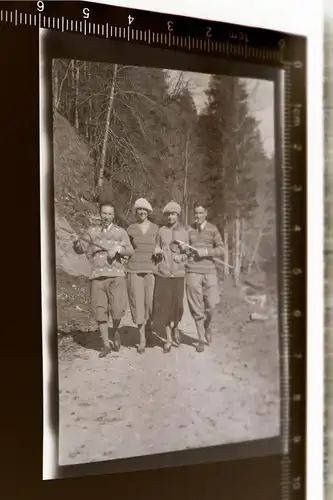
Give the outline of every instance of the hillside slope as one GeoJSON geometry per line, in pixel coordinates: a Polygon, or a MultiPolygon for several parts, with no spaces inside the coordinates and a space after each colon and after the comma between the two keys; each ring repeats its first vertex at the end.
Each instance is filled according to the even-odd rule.
{"type": "Polygon", "coordinates": [[[88,157],[88,147],[67,120],[56,112],[54,118],[54,188],[55,222],[56,264],[56,282],[58,330],[68,332],[78,328],[83,330],[95,328],[90,312],[89,286],[90,264],[86,257],[75,255],[68,231],[82,232],[88,227],[92,215],[97,214],[97,205],[91,201],[94,190],[94,166],[88,157]]]}
{"type": "Polygon", "coordinates": [[[94,167],[93,163],[89,158],[89,152],[87,144],[78,135],[76,131],[64,117],[57,113],[54,113],[54,185],[55,207],[57,216],[64,217],[75,231],[82,230],[88,226],[90,214],[96,214],[96,204],[92,202],[94,190],[94,167]]]}

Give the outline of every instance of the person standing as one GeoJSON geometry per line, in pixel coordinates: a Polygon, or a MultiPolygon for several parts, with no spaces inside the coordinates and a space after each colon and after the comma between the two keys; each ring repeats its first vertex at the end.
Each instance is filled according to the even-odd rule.
{"type": "Polygon", "coordinates": [[[173,340],[177,347],[180,343],[178,326],[183,316],[184,285],[185,275],[185,263],[188,257],[175,242],[179,240],[188,245],[188,233],[179,220],[181,212],[181,206],[173,200],[164,207],[163,212],[167,219],[167,224],[159,229],[157,237],[157,245],[155,251],[155,255],[159,256],[160,261],[156,267],[156,271],[153,312],[153,325],[164,329],[166,336],[166,342],[163,349],[165,353],[170,352],[173,340]]]}
{"type": "Polygon", "coordinates": [[[219,295],[217,274],[214,261],[214,257],[221,257],[223,252],[223,242],[217,227],[206,220],[207,216],[207,209],[203,203],[197,202],[194,205],[194,211],[195,221],[189,230],[189,242],[190,246],[195,248],[195,252],[193,258],[189,259],[186,270],[186,290],[188,303],[190,311],[195,321],[199,340],[198,344],[196,348],[197,352],[204,352],[204,344],[210,344],[212,340],[212,329],[211,331],[214,310],[219,301],[219,295]]]}
{"type": "Polygon", "coordinates": [[[113,347],[117,352],[120,347],[120,341],[119,326],[126,309],[126,285],[123,258],[132,255],[133,250],[126,231],[113,223],[115,212],[113,204],[105,200],[100,206],[101,225],[89,228],[85,235],[83,240],[75,235],[73,243],[74,251],[79,254],[85,253],[91,262],[91,299],[94,318],[98,324],[99,332],[104,345],[98,357],[105,357],[111,350],[109,338],[108,320],[110,313],[113,321],[112,335],[113,347]]]}
{"type": "Polygon", "coordinates": [[[148,219],[148,214],[152,212],[152,208],[149,202],[145,198],[141,198],[135,201],[133,210],[138,221],[128,227],[127,232],[134,251],[127,264],[127,286],[129,303],[132,319],[137,326],[139,332],[140,342],[137,350],[141,355],[145,350],[148,339],[150,344],[152,340],[151,323],[155,278],[154,274],[155,266],[153,257],[158,230],[158,226],[148,219]]]}

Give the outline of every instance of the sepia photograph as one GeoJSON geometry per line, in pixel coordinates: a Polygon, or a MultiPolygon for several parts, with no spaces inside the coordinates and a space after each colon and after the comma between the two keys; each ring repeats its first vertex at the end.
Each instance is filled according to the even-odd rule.
{"type": "Polygon", "coordinates": [[[215,74],[58,58],[52,60],[54,240],[49,243],[55,250],[55,274],[59,429],[57,439],[59,466],[105,461],[272,438],[280,436],[280,352],[277,229],[278,225],[276,163],[275,122],[274,81],[215,74]]]}

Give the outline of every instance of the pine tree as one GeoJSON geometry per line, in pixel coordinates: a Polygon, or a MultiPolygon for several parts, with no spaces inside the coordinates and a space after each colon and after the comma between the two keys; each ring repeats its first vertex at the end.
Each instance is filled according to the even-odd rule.
{"type": "MultiPolygon", "coordinates": [[[[256,194],[257,184],[254,167],[264,156],[257,121],[250,115],[248,105],[248,94],[244,82],[237,78],[215,75],[211,78],[207,92],[208,102],[206,108],[200,117],[200,135],[201,147],[204,152],[204,164],[202,180],[206,189],[205,196],[211,218],[218,226],[224,237],[226,244],[224,259],[226,263],[232,261],[235,282],[238,283],[241,271],[244,266],[243,260],[244,250],[244,233],[246,226],[251,220],[257,204],[256,194]]],[[[224,272],[227,276],[229,268],[226,264],[224,272]]]]}

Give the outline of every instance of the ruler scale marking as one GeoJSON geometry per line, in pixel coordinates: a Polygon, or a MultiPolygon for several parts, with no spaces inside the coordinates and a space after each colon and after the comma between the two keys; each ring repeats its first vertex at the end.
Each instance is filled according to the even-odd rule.
{"type": "MultiPolygon", "coordinates": [[[[284,377],[281,383],[283,388],[284,406],[281,425],[284,438],[284,456],[282,470],[283,483],[282,490],[289,493],[289,488],[292,471],[292,463],[289,457],[291,443],[299,443],[298,436],[291,436],[292,428],[292,404],[295,393],[291,394],[291,384],[293,380],[293,327],[290,321],[291,315],[295,312],[290,291],[295,286],[292,282],[298,269],[291,259],[292,248],[291,236],[294,226],[292,222],[293,214],[293,204],[292,195],[296,183],[294,179],[294,154],[293,145],[297,147],[298,142],[293,139],[291,103],[289,107],[285,105],[284,114],[284,128],[283,135],[285,147],[281,155],[283,163],[282,184],[282,218],[283,228],[282,232],[284,261],[281,266],[282,276],[282,323],[283,327],[282,338],[283,347],[282,360],[284,371],[284,377]]],[[[165,33],[148,29],[134,29],[129,26],[115,26],[115,37],[124,41],[142,41],[163,46],[176,47],[189,52],[192,48],[201,52],[208,53],[217,58],[219,53],[229,56],[233,56],[232,61],[241,58],[265,61],[267,66],[268,61],[282,62],[283,51],[266,47],[251,47],[246,43],[242,44],[226,42],[207,38],[196,38],[188,35],[165,33]]],[[[57,18],[39,13],[37,23],[37,14],[25,13],[0,9],[0,19],[16,25],[22,24],[65,31],[64,17],[57,18]]],[[[292,103],[293,88],[292,63],[287,61],[284,65],[285,72],[284,83],[284,101],[292,103]]],[[[108,23],[101,24],[88,21],[88,28],[89,34],[106,37],[113,36],[113,26],[109,27],[108,23]]],[[[87,34],[87,22],[66,19],[66,31],[77,32],[87,34]]],[[[326,380],[331,381],[330,377],[326,380]]]]}

